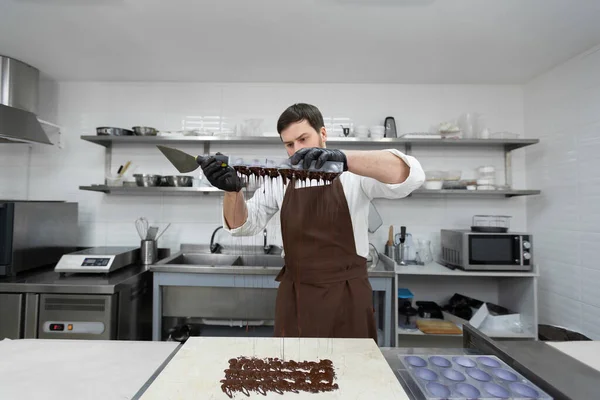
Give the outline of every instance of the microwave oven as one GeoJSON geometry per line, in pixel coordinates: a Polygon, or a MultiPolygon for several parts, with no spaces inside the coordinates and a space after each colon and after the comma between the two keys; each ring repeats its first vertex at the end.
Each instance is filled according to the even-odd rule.
{"type": "Polygon", "coordinates": [[[500,233],[475,232],[468,230],[441,230],[441,243],[442,263],[451,266],[473,271],[479,270],[522,271],[531,271],[533,264],[533,252],[532,235],[527,233],[516,233],[512,232],[500,233]]]}
{"type": "Polygon", "coordinates": [[[23,272],[58,262],[63,254],[75,251],[77,247],[78,227],[78,204],[59,201],[24,201],[0,200],[0,277],[7,276],[15,276],[23,272]]]}

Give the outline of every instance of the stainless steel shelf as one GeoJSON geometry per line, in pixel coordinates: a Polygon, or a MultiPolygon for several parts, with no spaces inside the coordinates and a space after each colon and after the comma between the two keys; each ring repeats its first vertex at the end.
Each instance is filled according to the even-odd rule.
{"type": "MultiPolygon", "coordinates": [[[[90,186],[79,186],[80,190],[100,192],[108,194],[145,195],[190,194],[220,194],[223,192],[217,188],[207,187],[198,188],[194,187],[115,187],[103,185],[92,185],[90,186]]],[[[447,190],[417,190],[410,195],[413,196],[423,197],[438,196],[468,196],[472,197],[479,196],[488,198],[524,196],[541,194],[540,190],[512,190],[506,191],[502,190],[490,191],[447,190]]]]}
{"type": "Polygon", "coordinates": [[[513,197],[520,196],[537,195],[542,192],[539,190],[448,190],[450,189],[434,190],[418,189],[411,194],[411,196],[450,196],[489,197],[513,197]]]}
{"type": "Polygon", "coordinates": [[[222,191],[216,188],[210,187],[125,187],[127,186],[121,187],[101,185],[93,185],[89,186],[79,186],[80,190],[100,192],[108,194],[144,195],[191,194],[221,194],[222,191]]]}
{"type": "MultiPolygon", "coordinates": [[[[411,145],[434,146],[464,146],[473,147],[496,146],[503,147],[505,151],[510,151],[527,146],[539,143],[539,139],[415,139],[395,138],[367,139],[351,137],[328,137],[328,143],[371,146],[402,146],[411,145]]],[[[81,139],[109,148],[116,144],[134,143],[139,144],[189,144],[193,143],[200,144],[206,143],[249,144],[281,144],[279,137],[250,137],[228,136],[182,136],[178,137],[156,136],[107,136],[83,135],[81,139]]]]}

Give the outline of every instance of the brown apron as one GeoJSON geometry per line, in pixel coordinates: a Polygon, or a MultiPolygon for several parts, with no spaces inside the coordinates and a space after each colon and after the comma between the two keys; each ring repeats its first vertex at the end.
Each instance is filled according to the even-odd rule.
{"type": "Polygon", "coordinates": [[[291,181],[286,191],[281,210],[281,220],[282,236],[285,254],[285,265],[275,279],[280,283],[277,294],[275,317],[275,336],[284,337],[365,338],[373,338],[377,343],[377,336],[372,297],[372,289],[368,277],[365,258],[356,254],[353,228],[348,206],[340,179],[335,179],[331,185],[297,188],[291,181]]]}

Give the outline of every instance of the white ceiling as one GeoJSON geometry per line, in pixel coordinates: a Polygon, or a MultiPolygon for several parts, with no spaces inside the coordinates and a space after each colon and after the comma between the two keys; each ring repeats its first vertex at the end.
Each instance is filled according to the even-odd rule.
{"type": "Polygon", "coordinates": [[[600,42],[600,1],[592,0],[167,0],[0,0],[0,54],[24,60],[58,80],[88,80],[266,82],[457,83],[522,83],[600,42]]]}

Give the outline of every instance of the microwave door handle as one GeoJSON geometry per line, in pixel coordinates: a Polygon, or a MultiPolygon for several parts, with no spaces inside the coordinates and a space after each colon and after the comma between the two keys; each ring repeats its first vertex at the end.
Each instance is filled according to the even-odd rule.
{"type": "Polygon", "coordinates": [[[523,248],[523,236],[519,235],[519,245],[520,265],[522,266],[524,265],[523,248]]]}
{"type": "Polygon", "coordinates": [[[516,238],[514,239],[518,240],[518,246],[516,250],[515,248],[514,254],[516,263],[514,264],[522,266],[523,265],[522,246],[522,237],[523,236],[519,235],[514,237],[516,238]]]}

